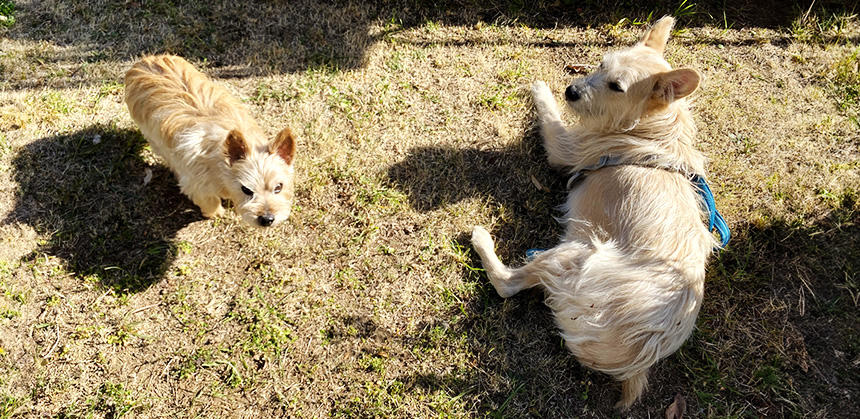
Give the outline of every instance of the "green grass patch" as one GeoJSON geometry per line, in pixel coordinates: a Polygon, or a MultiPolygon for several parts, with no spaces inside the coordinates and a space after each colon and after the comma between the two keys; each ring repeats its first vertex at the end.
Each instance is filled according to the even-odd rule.
{"type": "Polygon", "coordinates": [[[10,419],[15,417],[15,413],[26,401],[26,399],[20,398],[15,397],[7,395],[2,395],[0,398],[0,419],[10,419]]]}
{"type": "Polygon", "coordinates": [[[832,84],[834,92],[839,109],[847,115],[854,123],[857,128],[860,129],[860,100],[860,59],[857,58],[860,53],[860,48],[856,48],[851,54],[847,55],[837,62],[835,66],[835,74],[832,80],[832,84]]]}
{"type": "Polygon", "coordinates": [[[7,0],[0,0],[0,27],[10,27],[14,25],[16,21],[15,17],[16,7],[13,1],[7,0]]]}

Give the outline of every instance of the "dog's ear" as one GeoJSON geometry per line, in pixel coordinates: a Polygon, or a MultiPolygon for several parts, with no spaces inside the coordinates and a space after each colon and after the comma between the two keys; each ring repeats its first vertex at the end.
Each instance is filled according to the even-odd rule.
{"type": "Polygon", "coordinates": [[[700,81],[700,77],[697,71],[687,68],[684,68],[662,73],[656,75],[656,82],[653,89],[653,98],[659,101],[667,104],[673,101],[687,96],[697,89],[700,81]]]}
{"type": "Polygon", "coordinates": [[[657,21],[642,37],[638,43],[651,48],[662,54],[664,51],[667,43],[673,26],[675,21],[673,17],[669,16],[665,16],[657,21]]]}
{"type": "Polygon", "coordinates": [[[229,161],[230,165],[239,160],[245,158],[247,151],[247,144],[243,135],[237,130],[233,128],[227,135],[224,145],[224,152],[229,161]]]}
{"type": "Polygon", "coordinates": [[[279,132],[269,146],[269,152],[272,154],[276,154],[282,158],[287,164],[292,164],[296,149],[296,141],[293,134],[289,128],[285,128],[279,132]]]}

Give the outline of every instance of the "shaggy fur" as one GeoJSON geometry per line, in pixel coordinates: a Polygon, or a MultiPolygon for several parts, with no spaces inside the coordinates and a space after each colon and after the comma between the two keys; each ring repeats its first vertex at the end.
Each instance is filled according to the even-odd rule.
{"type": "Polygon", "coordinates": [[[136,63],[125,75],[126,92],[125,99],[131,115],[154,151],[163,158],[176,175],[181,189],[201,210],[203,215],[208,218],[224,215],[221,198],[231,200],[244,222],[256,226],[271,226],[288,218],[293,200],[295,140],[289,128],[285,128],[271,141],[267,141],[265,134],[241,103],[222,87],[217,85],[182,58],[168,55],[147,57],[136,63]]]}
{"type": "Polygon", "coordinates": [[[645,162],[675,169],[669,170],[633,165],[609,166],[593,172],[573,187],[564,206],[566,230],[562,243],[517,269],[507,268],[496,256],[492,239],[486,230],[476,225],[471,240],[498,295],[507,298],[526,288],[542,285],[566,345],[584,366],[609,374],[622,382],[622,397],[617,406],[625,409],[632,405],[646,388],[648,367],[677,350],[692,332],[703,297],[706,261],[716,241],[703,223],[699,197],[685,174],[704,174],[704,157],[691,146],[696,132],[685,98],[698,87],[699,73],[689,69],[672,70],[662,56],[674,20],[664,16],[632,48],[607,54],[597,71],[570,85],[565,93],[569,106],[580,118],[580,126],[569,130],[562,122],[557,105],[545,83],[537,81],[532,90],[549,163],[574,171],[593,165],[604,155],[621,156],[626,163],[645,162]]]}

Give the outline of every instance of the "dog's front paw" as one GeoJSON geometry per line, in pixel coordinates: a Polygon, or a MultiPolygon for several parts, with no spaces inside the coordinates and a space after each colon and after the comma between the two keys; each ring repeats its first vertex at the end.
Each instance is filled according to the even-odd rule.
{"type": "Polygon", "coordinates": [[[531,89],[533,101],[537,109],[538,114],[541,118],[550,117],[556,118],[559,114],[556,103],[551,91],[546,83],[543,81],[538,80],[533,83],[531,89]]]}
{"type": "Polygon", "coordinates": [[[537,80],[532,84],[531,89],[533,99],[536,101],[539,99],[544,99],[547,97],[552,97],[551,91],[548,86],[545,82],[541,80],[537,80]]]}
{"type": "Polygon", "coordinates": [[[225,214],[225,209],[220,204],[216,209],[209,211],[202,211],[204,217],[208,219],[219,218],[223,217],[225,214]]]}

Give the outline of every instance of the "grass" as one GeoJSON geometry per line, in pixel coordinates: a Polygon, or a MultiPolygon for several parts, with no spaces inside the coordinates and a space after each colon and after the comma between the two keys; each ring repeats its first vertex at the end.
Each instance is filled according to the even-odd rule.
{"type": "Polygon", "coordinates": [[[860,23],[851,7],[791,3],[762,14],[760,2],[536,2],[451,0],[444,2],[400,1],[381,4],[350,1],[329,5],[309,1],[244,3],[63,1],[0,3],[0,15],[15,18],[0,26],[0,299],[0,417],[56,416],[61,417],[249,416],[266,417],[614,417],[619,384],[580,366],[564,348],[538,290],[502,300],[489,285],[468,240],[473,224],[490,227],[504,262],[522,264],[526,249],[552,247],[560,234],[555,207],[565,199],[564,178],[546,165],[528,94],[529,82],[542,78],[559,94],[570,80],[565,64],[595,62],[607,50],[632,43],[644,24],[666,13],[678,16],[679,24],[667,52],[672,64],[697,68],[705,77],[694,108],[718,206],[733,228],[733,242],[711,261],[697,330],[686,344],[652,371],[649,390],[628,416],[661,416],[676,394],[683,394],[691,417],[785,416],[834,417],[858,409],[860,215],[857,63],[860,23]],[[179,191],[175,179],[151,152],[124,108],[122,74],[141,54],[163,51],[183,54],[241,98],[271,134],[289,125],[299,136],[297,199],[291,220],[271,231],[250,230],[233,217],[207,221],[179,191]]]}
{"type": "Polygon", "coordinates": [[[16,10],[14,2],[7,0],[2,0],[0,3],[0,27],[12,27],[15,23],[15,10],[16,10]]]}

